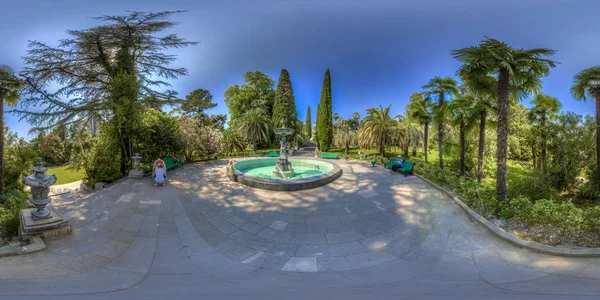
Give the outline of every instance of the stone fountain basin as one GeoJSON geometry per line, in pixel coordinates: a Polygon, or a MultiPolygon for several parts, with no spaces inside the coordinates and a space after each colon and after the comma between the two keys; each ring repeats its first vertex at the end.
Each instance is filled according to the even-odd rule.
{"type": "Polygon", "coordinates": [[[336,164],[326,161],[314,159],[290,158],[289,160],[293,167],[300,166],[312,167],[317,166],[322,169],[327,171],[321,175],[304,178],[289,179],[277,178],[268,178],[253,176],[244,172],[245,169],[256,167],[269,166],[274,167],[279,158],[253,158],[239,161],[233,164],[238,182],[256,188],[277,191],[294,191],[315,188],[331,182],[338,178],[342,173],[341,168],[336,164]]]}

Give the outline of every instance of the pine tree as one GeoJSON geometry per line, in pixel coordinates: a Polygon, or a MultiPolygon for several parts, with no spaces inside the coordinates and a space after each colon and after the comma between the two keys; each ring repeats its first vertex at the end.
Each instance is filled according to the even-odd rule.
{"type": "Polygon", "coordinates": [[[331,88],[330,71],[328,68],[325,73],[323,83],[321,95],[320,105],[320,109],[318,113],[317,123],[318,133],[318,138],[320,146],[323,151],[328,151],[332,142],[333,138],[332,108],[332,95],[331,88]]]}
{"type": "Polygon", "coordinates": [[[306,116],[306,120],[305,124],[306,128],[306,135],[308,139],[310,139],[312,135],[312,128],[311,117],[311,113],[310,106],[308,106],[306,116]]]}
{"type": "Polygon", "coordinates": [[[296,121],[298,117],[297,114],[293,91],[291,82],[288,71],[284,69],[282,69],[279,77],[275,94],[275,99],[273,107],[273,114],[272,121],[275,129],[281,127],[281,120],[285,118],[286,122],[285,127],[290,128],[295,128],[296,121]]]}

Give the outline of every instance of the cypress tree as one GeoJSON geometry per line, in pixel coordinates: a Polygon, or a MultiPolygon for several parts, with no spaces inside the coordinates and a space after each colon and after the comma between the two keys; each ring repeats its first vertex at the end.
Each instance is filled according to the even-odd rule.
{"type": "Polygon", "coordinates": [[[318,114],[317,122],[318,134],[318,138],[322,151],[328,151],[332,142],[333,138],[332,108],[332,96],[331,87],[330,72],[329,67],[325,73],[323,82],[320,102],[320,106],[318,114]]]}
{"type": "Polygon", "coordinates": [[[288,71],[284,69],[282,69],[279,77],[275,94],[275,99],[273,107],[273,113],[272,120],[275,129],[281,127],[281,120],[284,118],[288,119],[285,125],[288,128],[295,128],[296,120],[298,119],[292,86],[288,71]]]}
{"type": "Polygon", "coordinates": [[[311,113],[310,106],[308,106],[306,116],[306,120],[305,124],[306,128],[306,134],[308,139],[310,139],[312,135],[312,130],[311,117],[311,113]]]}

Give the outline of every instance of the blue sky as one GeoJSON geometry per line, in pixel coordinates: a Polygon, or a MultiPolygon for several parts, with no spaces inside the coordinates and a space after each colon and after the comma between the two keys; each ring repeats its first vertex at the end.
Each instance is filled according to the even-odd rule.
{"type": "MultiPolygon", "coordinates": [[[[416,92],[433,76],[453,76],[459,65],[449,54],[450,50],[475,45],[486,35],[523,48],[544,47],[559,50],[553,58],[560,63],[544,81],[544,92],[562,100],[563,109],[583,114],[593,114],[594,102],[575,102],[569,93],[573,75],[584,68],[599,64],[600,18],[596,17],[600,6],[598,1],[527,0],[479,1],[466,0],[458,1],[436,0],[407,1],[397,0],[276,0],[202,1],[110,0],[98,1],[66,0],[40,1],[25,0],[3,3],[0,18],[3,24],[0,28],[0,63],[10,65],[19,71],[29,40],[36,40],[54,45],[65,36],[66,29],[84,29],[96,24],[90,17],[108,14],[122,14],[132,10],[151,11],[184,9],[189,11],[174,18],[180,23],[175,30],[182,36],[201,44],[176,51],[179,58],[175,65],[188,68],[190,75],[171,81],[173,88],[183,96],[197,88],[209,89],[218,105],[211,113],[225,113],[227,109],[223,101],[223,92],[228,86],[242,82],[244,71],[259,70],[270,75],[276,80],[282,67],[290,72],[300,119],[305,120],[306,107],[310,105],[314,115],[319,98],[324,71],[331,68],[333,99],[333,110],[348,118],[356,110],[364,117],[366,108],[391,104],[394,115],[402,113],[411,93],[416,92]]],[[[27,134],[30,126],[9,115],[6,124],[22,136],[27,134]]]]}

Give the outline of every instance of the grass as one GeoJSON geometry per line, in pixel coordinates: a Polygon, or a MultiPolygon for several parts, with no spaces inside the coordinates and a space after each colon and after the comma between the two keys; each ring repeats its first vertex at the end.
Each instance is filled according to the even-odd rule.
{"type": "Polygon", "coordinates": [[[69,165],[64,165],[66,166],[54,167],[48,168],[47,174],[51,175],[54,174],[56,175],[57,179],[56,185],[64,184],[74,182],[80,180],[84,177],[85,173],[84,169],[79,170],[75,170],[69,169],[69,165]]]}

